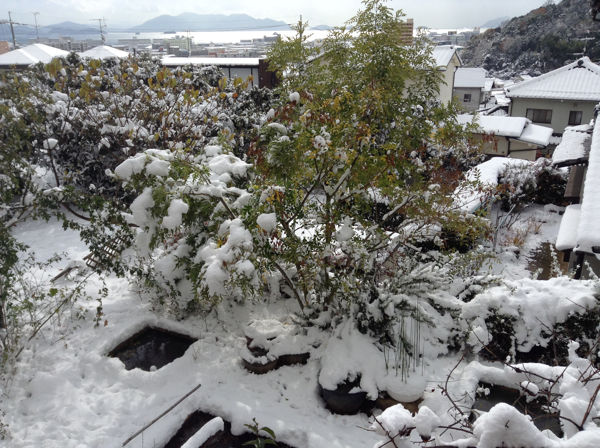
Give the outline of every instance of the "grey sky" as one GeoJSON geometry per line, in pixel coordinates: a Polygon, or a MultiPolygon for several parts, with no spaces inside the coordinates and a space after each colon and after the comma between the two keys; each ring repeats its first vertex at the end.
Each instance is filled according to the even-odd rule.
{"type": "MultiPolygon", "coordinates": [[[[177,15],[184,12],[207,13],[245,13],[257,18],[267,17],[292,23],[297,21],[300,14],[313,25],[325,24],[332,25],[339,25],[352,16],[361,6],[360,0],[204,0],[2,0],[4,11],[0,11],[0,19],[8,19],[7,11],[12,11],[13,20],[26,23],[33,23],[33,11],[39,11],[38,22],[45,25],[66,21],[72,21],[80,23],[91,23],[90,19],[104,17],[109,27],[113,25],[136,25],[161,14],[177,15]]],[[[408,17],[414,18],[416,26],[428,26],[438,28],[470,27],[480,25],[489,20],[505,16],[517,16],[542,5],[547,0],[390,0],[389,5],[396,9],[402,9],[408,17]]]]}

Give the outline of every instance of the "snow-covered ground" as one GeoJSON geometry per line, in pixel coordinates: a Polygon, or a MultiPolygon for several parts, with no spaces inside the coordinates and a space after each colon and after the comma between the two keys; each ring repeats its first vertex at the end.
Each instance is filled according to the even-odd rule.
{"type": "MultiPolygon", "coordinates": [[[[217,312],[206,318],[192,317],[177,321],[152,309],[150,303],[134,291],[126,280],[110,277],[105,279],[109,292],[103,303],[103,324],[95,328],[93,320],[97,304],[94,298],[103,284],[97,276],[92,276],[86,287],[91,300],[77,303],[72,309],[66,310],[29,343],[18,359],[15,370],[2,385],[0,408],[5,414],[2,420],[8,426],[9,438],[0,442],[1,447],[117,447],[196,386],[202,386],[178,406],[126,446],[133,447],[161,447],[171,438],[189,414],[198,409],[232,422],[232,431],[239,434],[253,418],[276,433],[278,440],[299,448],[370,448],[385,439],[374,431],[367,431],[374,419],[362,413],[354,416],[334,415],[326,409],[318,391],[318,380],[321,364],[319,359],[327,349],[325,336],[313,335],[310,359],[306,365],[285,366],[263,375],[251,374],[243,368],[240,355],[246,344],[244,325],[254,319],[274,319],[291,326],[290,314],[297,309],[294,301],[279,301],[266,304],[220,305],[217,312]],[[182,357],[155,371],[127,370],[121,361],[106,355],[122,341],[148,325],[158,326],[198,338],[182,357]]],[[[523,288],[530,297],[536,297],[535,283],[522,283],[520,279],[531,276],[526,255],[543,241],[555,241],[560,217],[553,207],[531,206],[510,229],[500,235],[499,256],[491,265],[491,270],[512,282],[506,289],[523,288]],[[514,243],[521,240],[523,245],[517,249],[514,243]]],[[[461,355],[450,355],[435,359],[425,359],[410,375],[425,390],[417,427],[427,432],[428,411],[437,414],[443,426],[455,422],[452,404],[440,389],[461,355]]],[[[58,222],[27,222],[13,232],[16,237],[35,249],[36,256],[46,260],[54,252],[67,252],[66,260],[80,259],[88,252],[75,232],[63,230],[58,222]]],[[[468,407],[479,379],[488,378],[518,386],[523,379],[500,365],[487,366],[465,360],[453,372],[449,387],[450,395],[468,407]]],[[[502,419],[514,417],[510,410],[500,408],[475,428],[481,446],[490,446],[507,436],[506,431],[488,432],[502,419]]],[[[537,439],[544,446],[600,447],[600,439],[593,423],[589,423],[589,431],[568,441],[557,441],[550,434],[537,439]]],[[[558,296],[569,297],[578,291],[585,293],[586,282],[574,288],[574,283],[565,278],[552,283],[540,282],[539,297],[551,290],[558,296]]],[[[389,411],[385,422],[414,422],[410,416],[389,411]]],[[[510,431],[541,437],[523,421],[510,431]]],[[[365,362],[360,353],[355,353],[357,363],[365,362]]],[[[48,274],[53,276],[66,261],[48,274]]],[[[73,282],[73,278],[64,278],[62,284],[73,282]]],[[[453,438],[466,437],[455,431],[453,438]]],[[[413,439],[416,444],[420,440],[415,432],[413,439]]]]}

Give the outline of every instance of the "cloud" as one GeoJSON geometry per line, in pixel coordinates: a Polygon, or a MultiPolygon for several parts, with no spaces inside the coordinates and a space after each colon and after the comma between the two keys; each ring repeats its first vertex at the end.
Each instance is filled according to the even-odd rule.
{"type": "MultiPolygon", "coordinates": [[[[168,1],[136,0],[3,0],[4,9],[13,11],[13,20],[28,23],[33,23],[32,11],[39,11],[38,22],[45,25],[69,20],[87,24],[91,19],[104,17],[109,25],[125,24],[136,25],[162,14],[176,15],[184,12],[207,13],[245,13],[257,18],[270,18],[295,23],[301,15],[313,25],[323,24],[340,25],[353,16],[361,6],[361,0],[328,0],[326,4],[321,0],[255,0],[251,2],[244,0],[172,0],[168,1]]],[[[430,0],[391,0],[388,5],[395,9],[402,9],[408,17],[414,18],[417,25],[445,28],[478,26],[489,20],[500,17],[521,15],[543,4],[546,0],[430,0]]]]}

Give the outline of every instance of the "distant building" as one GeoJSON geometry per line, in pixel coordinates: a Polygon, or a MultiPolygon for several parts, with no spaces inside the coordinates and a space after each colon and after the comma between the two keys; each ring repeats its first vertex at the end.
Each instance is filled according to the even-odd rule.
{"type": "Polygon", "coordinates": [[[592,63],[588,57],[583,57],[575,62],[540,76],[516,84],[506,89],[506,96],[511,99],[510,116],[526,117],[535,123],[552,128],[555,134],[562,134],[566,126],[574,126],[590,122],[594,115],[594,107],[600,100],[600,66],[592,63]]]}
{"type": "Polygon", "coordinates": [[[228,79],[240,78],[244,80],[251,79],[249,85],[253,86],[271,88],[277,84],[276,74],[268,70],[268,63],[265,59],[255,58],[238,58],[216,57],[165,57],[161,59],[162,66],[174,67],[190,65],[201,66],[216,66],[220,68],[228,79]]]}
{"type": "Polygon", "coordinates": [[[414,26],[414,21],[412,18],[408,18],[401,24],[400,29],[400,33],[403,44],[408,45],[412,44],[413,40],[414,26]]]}

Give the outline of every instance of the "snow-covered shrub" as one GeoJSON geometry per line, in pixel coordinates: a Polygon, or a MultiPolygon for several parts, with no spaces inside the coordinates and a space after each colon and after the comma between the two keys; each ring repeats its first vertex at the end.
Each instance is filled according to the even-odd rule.
{"type": "Polygon", "coordinates": [[[130,250],[123,253],[119,266],[127,269],[139,279],[138,286],[151,292],[151,296],[168,305],[174,311],[182,311],[198,305],[208,307],[217,300],[224,298],[242,298],[258,285],[256,270],[252,261],[254,257],[252,236],[242,218],[242,212],[249,200],[251,193],[237,186],[245,180],[250,166],[220,146],[207,146],[193,154],[184,150],[169,150],[149,149],[126,160],[109,173],[112,178],[123,183],[124,188],[134,196],[128,211],[120,213],[121,222],[108,232],[126,232],[132,228],[132,238],[124,240],[132,245],[130,250]]]}
{"type": "Polygon", "coordinates": [[[566,176],[565,172],[553,167],[550,159],[540,158],[535,163],[528,165],[507,165],[504,171],[500,174],[499,183],[501,190],[501,197],[503,209],[507,211],[512,207],[531,203],[546,204],[561,204],[564,200],[563,198],[566,185],[566,176]]]}
{"type": "Polygon", "coordinates": [[[56,143],[54,139],[36,140],[39,132],[45,125],[43,110],[48,99],[31,86],[27,76],[20,77],[15,76],[8,79],[4,78],[0,81],[0,226],[13,227],[16,223],[29,217],[48,217],[50,212],[56,212],[62,193],[58,187],[54,168],[49,162],[48,153],[56,143]]]}
{"type": "Polygon", "coordinates": [[[347,28],[323,41],[321,63],[311,63],[311,50],[305,46],[305,24],[298,23],[297,36],[274,46],[270,56],[274,69],[285,76],[280,97],[283,103],[270,114],[250,152],[257,174],[256,186],[261,194],[253,197],[254,216],[275,216],[275,223],[254,243],[270,271],[279,271],[290,293],[302,305],[309,320],[316,315],[320,325],[336,325],[350,316],[361,330],[413,356],[417,355],[396,324],[404,318],[424,323],[437,317],[445,306],[430,297],[452,281],[450,269],[435,275],[436,267],[428,251],[441,256],[440,252],[454,252],[461,242],[471,243],[481,236],[487,225],[478,217],[461,213],[453,199],[455,189],[463,180],[462,167],[470,166],[481,155],[468,145],[467,135],[456,120],[454,106],[447,107],[434,100],[440,81],[436,70],[423,68],[432,66],[431,49],[421,40],[413,46],[404,45],[396,31],[402,18],[380,1],[365,1],[363,10],[350,20],[347,28]],[[425,292],[425,286],[436,275],[448,277],[425,292]],[[451,235],[456,245],[442,238],[451,235]]]}
{"type": "Polygon", "coordinates": [[[571,341],[577,341],[581,355],[590,356],[595,362],[597,349],[600,339],[600,307],[596,284],[592,281],[580,282],[564,277],[558,277],[543,282],[526,279],[494,287],[481,293],[463,307],[461,316],[469,325],[472,330],[469,340],[488,359],[504,361],[509,354],[512,359],[531,360],[555,364],[566,364],[568,357],[568,346],[571,341]]]}
{"type": "MultiPolygon", "coordinates": [[[[113,169],[129,156],[150,147],[173,149],[185,148],[193,152],[199,150],[213,138],[223,136],[233,147],[246,148],[261,115],[269,110],[273,94],[263,89],[247,89],[247,83],[240,80],[226,82],[218,69],[189,67],[172,70],[162,67],[158,61],[148,58],[139,58],[81,61],[75,54],[63,59],[56,59],[46,66],[40,65],[22,75],[31,86],[31,93],[13,106],[17,112],[35,105],[42,124],[30,130],[29,140],[34,150],[45,153],[59,187],[69,185],[88,193],[109,196],[122,196],[119,186],[104,175],[105,168],[113,169]]],[[[8,88],[18,80],[7,79],[8,88]]]]}

